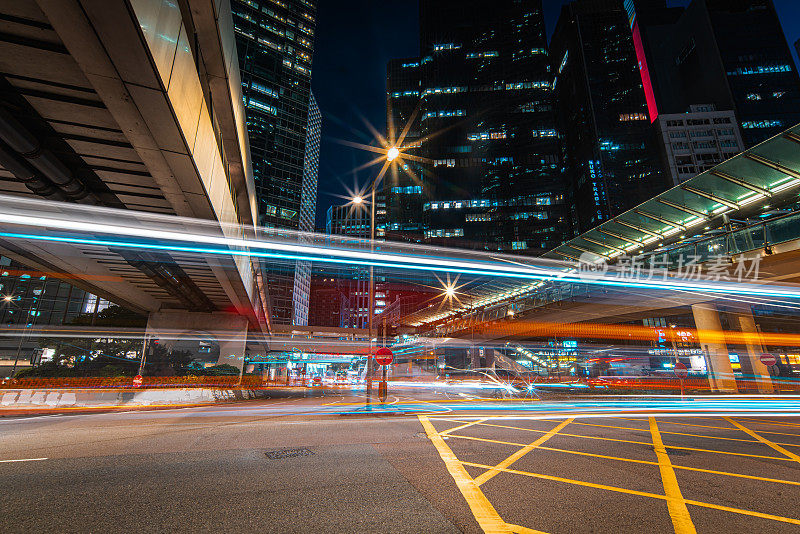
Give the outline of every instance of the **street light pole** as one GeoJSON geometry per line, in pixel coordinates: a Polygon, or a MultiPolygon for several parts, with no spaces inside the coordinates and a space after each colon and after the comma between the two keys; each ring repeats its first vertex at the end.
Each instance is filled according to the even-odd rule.
{"type": "MultiPolygon", "coordinates": [[[[369,403],[372,394],[373,354],[373,326],[374,304],[374,267],[370,264],[369,271],[368,308],[368,324],[369,350],[367,362],[367,372],[366,393],[367,403],[369,403]]],[[[375,226],[375,196],[376,182],[373,180],[371,189],[370,206],[370,253],[374,252],[375,226]]]]}
{"type": "Polygon", "coordinates": [[[471,342],[470,359],[473,364],[475,352],[474,333],[475,318],[474,314],[473,301],[474,298],[471,292],[469,295],[470,299],[470,330],[471,342]]]}
{"type": "MultiPolygon", "coordinates": [[[[16,371],[20,356],[22,345],[26,335],[29,333],[27,323],[28,320],[35,310],[38,314],[39,299],[36,299],[29,309],[27,315],[24,319],[23,323],[26,325],[24,330],[20,333],[20,338],[17,349],[15,359],[11,373],[12,379],[16,371]]],[[[30,326],[31,330],[35,325],[38,315],[33,315],[33,319],[30,326]]],[[[13,298],[5,297],[4,302],[11,302],[13,298]]]]}
{"type": "MultiPolygon", "coordinates": [[[[373,356],[373,348],[374,326],[373,318],[374,314],[374,266],[370,264],[369,271],[368,306],[368,322],[369,350],[366,367],[366,401],[369,405],[372,392],[373,356]]],[[[370,195],[370,252],[374,253],[375,227],[375,216],[376,188],[387,167],[383,167],[385,168],[376,178],[372,180],[370,195]]],[[[387,166],[400,155],[399,147],[391,146],[386,153],[387,166]]],[[[359,196],[353,199],[354,203],[359,204],[363,202],[362,198],[359,196]]]]}

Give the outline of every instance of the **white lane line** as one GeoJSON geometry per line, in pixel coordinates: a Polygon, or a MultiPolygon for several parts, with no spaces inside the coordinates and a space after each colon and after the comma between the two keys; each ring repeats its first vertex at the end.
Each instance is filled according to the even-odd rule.
{"type": "Polygon", "coordinates": [[[16,459],[0,460],[0,463],[9,463],[20,462],[37,461],[48,460],[48,458],[44,457],[42,458],[36,458],[20,459],[16,459]]]}

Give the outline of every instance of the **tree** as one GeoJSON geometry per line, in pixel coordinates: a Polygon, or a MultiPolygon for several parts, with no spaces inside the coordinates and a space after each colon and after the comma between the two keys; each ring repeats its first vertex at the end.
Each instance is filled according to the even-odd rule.
{"type": "Polygon", "coordinates": [[[122,327],[145,327],[147,323],[147,318],[116,305],[112,305],[96,314],[88,313],[81,314],[76,317],[69,323],[73,325],[115,326],[122,327]]]}
{"type": "Polygon", "coordinates": [[[146,370],[148,375],[157,376],[175,376],[181,374],[183,370],[192,360],[192,354],[188,351],[178,351],[169,349],[163,345],[154,343],[150,345],[146,361],[146,370]]]}

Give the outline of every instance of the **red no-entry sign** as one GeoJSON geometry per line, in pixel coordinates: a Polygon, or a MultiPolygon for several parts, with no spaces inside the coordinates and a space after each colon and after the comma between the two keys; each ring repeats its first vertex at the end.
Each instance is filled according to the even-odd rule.
{"type": "Polygon", "coordinates": [[[393,354],[391,350],[385,347],[380,347],[382,348],[378,348],[375,354],[376,363],[380,365],[390,365],[393,360],[393,354]]]}
{"type": "Polygon", "coordinates": [[[776,356],[770,353],[763,353],[760,357],[760,359],[761,363],[768,367],[776,364],[777,360],[776,356]]]}
{"type": "Polygon", "coordinates": [[[134,387],[139,387],[141,386],[143,382],[143,378],[142,375],[136,375],[133,379],[133,383],[134,387]]]}
{"type": "Polygon", "coordinates": [[[678,378],[683,379],[688,377],[688,370],[685,364],[678,362],[674,368],[674,373],[678,378]]]}

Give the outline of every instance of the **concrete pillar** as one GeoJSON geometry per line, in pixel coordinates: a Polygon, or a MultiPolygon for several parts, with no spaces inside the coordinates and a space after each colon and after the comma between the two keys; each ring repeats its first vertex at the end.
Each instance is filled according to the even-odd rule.
{"type": "Polygon", "coordinates": [[[177,311],[164,311],[150,314],[148,318],[147,331],[148,338],[163,338],[163,344],[169,347],[176,340],[168,338],[187,338],[197,333],[209,334],[215,338],[220,348],[220,352],[217,364],[227,364],[241,369],[244,363],[245,350],[247,341],[248,323],[247,318],[236,314],[222,313],[208,313],[177,311]]]}
{"type": "Polygon", "coordinates": [[[714,304],[708,303],[692,305],[692,310],[697,330],[701,348],[705,352],[710,386],[712,391],[727,392],[738,392],[729,356],[728,348],[725,342],[718,310],[714,304]]]}
{"type": "Polygon", "coordinates": [[[756,326],[751,307],[747,306],[736,310],[730,314],[735,319],[742,333],[753,335],[747,338],[745,345],[747,353],[747,362],[741,360],[743,374],[753,377],[757,384],[759,392],[763,394],[770,394],[774,392],[772,382],[768,368],[759,360],[763,351],[759,338],[759,333],[756,326]]]}

